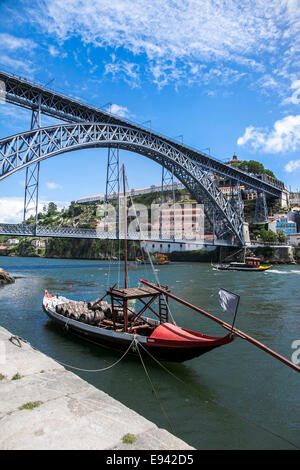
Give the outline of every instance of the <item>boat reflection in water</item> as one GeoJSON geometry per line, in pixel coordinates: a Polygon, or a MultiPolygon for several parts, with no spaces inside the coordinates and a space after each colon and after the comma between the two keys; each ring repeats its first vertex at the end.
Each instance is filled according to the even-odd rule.
{"type": "Polygon", "coordinates": [[[170,263],[169,259],[168,259],[167,255],[161,254],[157,254],[156,256],[152,256],[151,259],[144,259],[140,257],[136,259],[137,263],[140,264],[145,264],[162,265],[166,265],[170,263]]]}

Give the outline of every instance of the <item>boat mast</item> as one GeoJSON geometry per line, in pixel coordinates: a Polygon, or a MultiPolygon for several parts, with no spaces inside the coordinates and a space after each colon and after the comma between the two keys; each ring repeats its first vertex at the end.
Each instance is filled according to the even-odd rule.
{"type": "MultiPolygon", "coordinates": [[[[125,177],[125,168],[123,163],[122,167],[123,179],[123,189],[124,211],[124,288],[127,289],[127,279],[128,275],[127,270],[127,203],[126,198],[125,177]]],[[[124,317],[124,331],[127,332],[128,326],[128,304],[127,299],[124,299],[123,307],[124,317]]]]}
{"type": "Polygon", "coordinates": [[[127,289],[127,276],[128,278],[127,269],[127,205],[126,200],[125,179],[125,168],[123,163],[122,167],[123,179],[123,187],[124,207],[124,288],[127,289]]]}

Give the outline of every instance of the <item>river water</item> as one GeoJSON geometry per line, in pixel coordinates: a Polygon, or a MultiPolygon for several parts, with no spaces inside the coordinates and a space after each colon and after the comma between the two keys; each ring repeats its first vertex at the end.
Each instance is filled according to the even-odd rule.
{"type": "MultiPolygon", "coordinates": [[[[237,338],[234,342],[183,364],[165,364],[180,381],[169,374],[149,358],[145,364],[154,386],[156,394],[152,390],[142,365],[137,358],[126,357],[113,368],[101,373],[82,372],[70,369],[81,377],[163,428],[167,429],[197,449],[294,449],[293,443],[300,448],[299,429],[299,374],[247,342],[237,338]]],[[[120,355],[87,343],[63,333],[48,320],[41,307],[44,288],[76,300],[92,300],[99,297],[107,286],[115,283],[120,275],[118,267],[101,261],[43,259],[37,258],[16,258],[2,257],[0,266],[17,277],[15,284],[0,288],[0,325],[27,340],[35,347],[55,359],[79,368],[90,369],[104,368],[115,362],[120,355]]],[[[215,272],[207,263],[173,263],[155,270],[162,285],[168,285],[174,293],[231,324],[231,317],[220,309],[217,290],[222,287],[241,295],[236,326],[289,359],[294,351],[291,344],[300,338],[300,266],[277,266],[264,273],[230,272],[215,272]]],[[[208,334],[222,336],[225,331],[218,325],[178,304],[171,302],[171,310],[177,324],[208,334]]],[[[129,270],[130,285],[134,286],[140,277],[155,281],[149,267],[138,267],[129,270]]]]}

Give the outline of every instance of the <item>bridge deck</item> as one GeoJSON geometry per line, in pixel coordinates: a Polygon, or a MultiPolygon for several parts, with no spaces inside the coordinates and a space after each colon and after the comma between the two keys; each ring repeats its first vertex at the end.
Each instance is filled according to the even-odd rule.
{"type": "MultiPolygon", "coordinates": [[[[22,224],[0,224],[0,235],[18,236],[39,237],[73,238],[90,239],[112,239],[124,239],[124,233],[119,232],[119,236],[115,231],[109,231],[107,232],[94,229],[84,229],[55,227],[37,226],[22,224]]],[[[127,235],[127,239],[133,241],[147,241],[171,243],[189,244],[197,246],[201,245],[232,246],[237,246],[239,245],[222,240],[190,239],[158,237],[154,235],[137,232],[129,233],[127,235]]]]}
{"type": "Polygon", "coordinates": [[[180,143],[176,140],[144,127],[138,124],[76,100],[58,93],[41,85],[20,77],[0,71],[0,79],[5,85],[5,93],[4,100],[10,103],[29,109],[35,109],[40,106],[41,113],[54,117],[69,123],[94,122],[108,123],[126,126],[133,129],[141,130],[148,133],[150,137],[158,137],[182,152],[192,160],[197,162],[208,170],[232,179],[240,182],[239,183],[260,191],[264,191],[274,197],[280,197],[280,193],[284,188],[284,184],[280,181],[266,176],[258,177],[232,167],[213,157],[205,153],[190,146],[180,143]]]}

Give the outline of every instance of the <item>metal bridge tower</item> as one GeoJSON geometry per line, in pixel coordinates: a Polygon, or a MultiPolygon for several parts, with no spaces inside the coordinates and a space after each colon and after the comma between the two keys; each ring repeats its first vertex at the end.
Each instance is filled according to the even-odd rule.
{"type": "Polygon", "coordinates": [[[118,202],[117,216],[116,221],[116,227],[117,239],[119,236],[120,210],[120,179],[119,156],[119,147],[114,148],[110,147],[108,148],[107,169],[106,181],[105,202],[106,206],[105,217],[105,229],[106,231],[107,210],[107,206],[109,198],[114,194],[116,194],[118,202]]]}
{"type": "Polygon", "coordinates": [[[255,213],[253,221],[255,223],[266,223],[268,220],[268,211],[265,192],[262,192],[257,194],[255,210],[255,213]]]}
{"type": "MultiPolygon", "coordinates": [[[[169,188],[172,192],[173,214],[173,220],[174,232],[173,239],[175,235],[175,215],[174,210],[175,198],[174,177],[173,171],[168,170],[168,169],[163,166],[162,167],[162,173],[161,194],[161,205],[159,221],[159,236],[162,240],[162,227],[163,223],[162,218],[162,211],[163,203],[164,203],[166,199],[165,195],[165,191],[169,190],[169,188]],[[166,186],[168,186],[167,190],[166,186]]],[[[172,239],[172,234],[171,237],[172,239]]]]}
{"type": "MultiPolygon", "coordinates": [[[[34,210],[35,214],[35,225],[37,225],[38,219],[38,202],[39,180],[40,162],[36,162],[26,168],[25,188],[24,203],[23,222],[25,222],[27,216],[30,211],[34,210]]],[[[41,112],[40,108],[41,104],[41,95],[40,95],[37,107],[32,109],[32,113],[30,130],[41,127],[41,112]]],[[[30,161],[30,156],[28,153],[27,161],[30,161]]],[[[40,145],[37,151],[40,152],[40,145]]]]}

